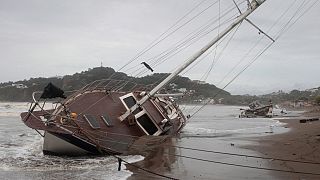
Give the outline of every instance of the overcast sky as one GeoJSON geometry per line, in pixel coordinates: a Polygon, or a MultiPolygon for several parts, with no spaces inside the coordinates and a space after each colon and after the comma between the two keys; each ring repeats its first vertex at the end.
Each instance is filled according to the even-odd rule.
{"type": "MultiPolygon", "coordinates": [[[[58,76],[80,72],[89,68],[102,65],[118,69],[189,11],[202,1],[198,0],[85,0],[30,0],[26,1],[16,0],[0,0],[0,82],[21,80],[33,77],[45,77],[58,76]]],[[[260,94],[280,90],[304,89],[320,86],[320,7],[319,3],[291,28],[257,61],[229,86],[225,89],[233,94],[260,94]]],[[[261,36],[254,28],[244,22],[230,44],[212,70],[206,81],[222,87],[225,83],[219,83],[241,58],[261,36]]],[[[264,30],[267,31],[294,0],[281,1],[277,0],[269,0],[250,17],[250,19],[264,30]]],[[[196,28],[218,13],[218,3],[210,8],[185,27],[186,31],[182,30],[166,40],[168,44],[160,45],[144,57],[134,63],[139,64],[144,61],[163,50],[170,44],[196,28]]],[[[205,37],[184,53],[155,68],[155,72],[170,72],[174,67],[182,62],[202,45],[210,39],[205,37]]],[[[208,56],[208,60],[204,60],[185,75],[193,79],[200,79],[211,64],[212,59],[223,50],[223,46],[208,56]]],[[[217,0],[206,0],[192,13],[195,15],[217,0]]],[[[276,27],[274,33],[270,31],[272,37],[290,17],[289,13],[276,27]]],[[[232,5],[232,0],[221,0],[220,8],[223,9],[232,5]]],[[[297,9],[298,5],[302,0],[293,5],[293,10],[297,9]]],[[[262,43],[262,47],[268,43],[266,37],[262,43]]]]}

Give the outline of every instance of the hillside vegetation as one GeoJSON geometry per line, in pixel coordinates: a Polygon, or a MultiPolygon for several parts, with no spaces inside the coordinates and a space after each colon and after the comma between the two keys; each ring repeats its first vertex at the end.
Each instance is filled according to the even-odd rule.
{"type": "MultiPolygon", "coordinates": [[[[88,84],[96,80],[105,79],[109,77],[116,72],[114,69],[107,67],[98,67],[70,75],[66,75],[62,77],[38,78],[32,78],[28,80],[24,80],[15,82],[6,82],[0,84],[0,101],[30,101],[33,91],[42,91],[47,84],[51,82],[58,87],[65,91],[70,91],[79,89],[88,84]],[[16,86],[19,85],[20,87],[16,86]]],[[[192,96],[185,97],[187,100],[194,99],[214,97],[218,93],[218,97],[223,97],[230,96],[230,93],[220,89],[215,86],[211,84],[199,84],[193,81],[186,77],[179,76],[169,85],[165,87],[166,92],[179,92],[178,89],[185,88],[189,93],[192,89],[192,96]],[[172,86],[174,83],[174,89],[172,86]]],[[[138,84],[143,84],[147,85],[155,83],[160,81],[168,75],[164,73],[157,73],[147,76],[139,78],[136,78],[128,76],[125,73],[117,72],[113,77],[113,78],[121,80],[129,80],[138,84]]]]}

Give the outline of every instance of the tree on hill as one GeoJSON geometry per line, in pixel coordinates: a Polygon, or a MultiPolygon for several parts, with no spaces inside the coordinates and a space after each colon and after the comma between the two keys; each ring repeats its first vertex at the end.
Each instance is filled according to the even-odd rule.
{"type": "MultiPolygon", "coordinates": [[[[128,76],[124,73],[120,72],[115,72],[115,70],[111,68],[107,67],[95,67],[82,72],[71,75],[67,75],[61,78],[56,77],[46,78],[31,78],[28,80],[18,81],[14,83],[24,84],[28,88],[20,89],[10,86],[14,82],[0,83],[0,100],[5,101],[27,101],[31,100],[31,96],[34,91],[42,91],[45,86],[50,82],[66,91],[71,91],[79,89],[92,82],[98,80],[104,79],[108,79],[112,75],[112,79],[125,80],[134,83],[147,85],[151,84],[156,85],[170,74],[164,73],[157,73],[143,77],[137,78],[128,76]]],[[[228,92],[221,90],[215,86],[210,84],[199,84],[190,80],[189,78],[179,76],[171,82],[176,84],[178,88],[184,88],[188,90],[195,90],[195,92],[190,98],[196,99],[202,97],[206,98],[210,98],[214,97],[218,93],[220,93],[220,96],[227,96],[231,95],[228,92]]],[[[168,85],[164,88],[170,91],[171,87],[168,85]]],[[[128,90],[131,86],[125,87],[124,86],[123,90],[128,90]]]]}

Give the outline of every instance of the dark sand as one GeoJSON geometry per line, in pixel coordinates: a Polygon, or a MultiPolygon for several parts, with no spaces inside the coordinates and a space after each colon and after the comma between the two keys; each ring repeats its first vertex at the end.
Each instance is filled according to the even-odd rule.
{"type": "MultiPolygon", "coordinates": [[[[320,164],[320,121],[316,121],[304,123],[300,123],[300,120],[305,118],[295,118],[297,119],[279,120],[282,122],[286,123],[286,127],[290,128],[289,132],[282,134],[260,137],[254,140],[259,142],[259,146],[248,146],[245,148],[248,148],[258,152],[267,157],[304,161],[319,163],[320,164]]],[[[270,166],[273,168],[296,171],[305,172],[315,173],[320,174],[320,165],[309,164],[304,163],[282,162],[275,162],[270,166]]],[[[308,175],[289,173],[277,172],[273,172],[274,177],[277,179],[320,179],[320,176],[308,175]]]]}
{"type": "MultiPolygon", "coordinates": [[[[145,158],[144,160],[134,164],[160,174],[181,179],[320,179],[320,176],[270,171],[252,169],[248,170],[236,167],[225,166],[221,169],[225,168],[227,173],[222,177],[218,172],[218,176],[210,176],[210,173],[214,175],[214,169],[219,169],[218,165],[213,165],[213,167],[207,169],[203,168],[195,161],[195,168],[184,169],[179,162],[179,158],[168,155],[171,154],[180,153],[176,148],[168,148],[168,146],[173,146],[178,139],[167,138],[158,144],[162,144],[152,149],[147,145],[144,147],[146,151],[142,154],[145,158]],[[238,174],[243,174],[243,176],[236,178],[238,174]],[[182,168],[185,172],[179,172],[182,168]],[[236,176],[232,176],[233,172],[236,176]]],[[[280,121],[287,124],[283,126],[291,129],[287,133],[270,135],[251,138],[241,139],[252,143],[251,144],[238,147],[246,150],[256,152],[256,155],[267,157],[313,162],[320,163],[320,121],[316,121],[304,123],[300,123],[299,120],[306,117],[304,117],[281,120],[280,121]]],[[[320,173],[320,165],[279,161],[273,160],[263,160],[257,159],[254,161],[259,162],[261,167],[312,173],[320,173]]],[[[127,165],[127,169],[134,173],[128,180],[145,179],[164,179],[131,166],[127,165]]],[[[318,111],[307,114],[307,115],[315,117],[320,117],[318,111]]],[[[257,166],[257,164],[250,162],[249,165],[257,166]]],[[[228,148],[225,152],[230,152],[228,148]]],[[[243,160],[237,162],[241,164],[243,160]]],[[[306,116],[305,114],[301,116],[306,116]]]]}

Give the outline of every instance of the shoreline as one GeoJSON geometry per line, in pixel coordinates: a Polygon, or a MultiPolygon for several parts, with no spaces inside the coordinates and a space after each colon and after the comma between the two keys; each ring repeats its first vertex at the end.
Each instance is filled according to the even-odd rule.
{"type": "MultiPolygon", "coordinates": [[[[283,127],[291,129],[289,131],[278,134],[267,134],[263,136],[240,138],[240,140],[251,142],[247,145],[237,144],[233,147],[239,149],[235,152],[247,151],[243,154],[250,153],[257,154],[258,156],[309,162],[320,163],[320,120],[304,123],[300,123],[300,119],[315,117],[320,118],[320,113],[316,112],[317,113],[301,114],[300,116],[287,119],[275,119],[284,124],[283,127]]],[[[210,176],[202,176],[208,173],[214,175],[210,169],[202,170],[202,167],[198,167],[194,161],[195,167],[191,169],[186,167],[181,168],[181,162],[179,165],[179,158],[167,155],[168,152],[173,153],[180,150],[169,148],[167,147],[176,143],[180,139],[170,138],[153,150],[143,154],[145,159],[134,164],[160,174],[175,178],[207,179],[211,179],[210,176]],[[178,172],[182,170],[185,172],[178,172]]],[[[259,170],[233,169],[233,167],[223,166],[229,171],[234,172],[232,170],[239,171],[234,174],[251,173],[237,178],[242,179],[251,179],[255,177],[263,179],[286,179],[320,179],[320,176],[316,175],[309,175],[283,172],[259,170]]],[[[264,165],[260,167],[290,171],[295,171],[319,174],[320,169],[320,165],[270,160],[255,159],[256,162],[264,165]]],[[[132,175],[128,178],[129,180],[146,179],[164,179],[162,178],[127,165],[127,170],[131,171],[132,175]]],[[[217,176],[211,176],[213,179],[228,179],[228,176],[223,177],[217,176]]],[[[246,163],[246,159],[240,159],[238,163],[246,163]]],[[[220,165],[215,165],[211,167],[216,169],[220,165]]],[[[249,165],[253,165],[255,164],[252,160],[249,165]]],[[[226,149],[227,152],[233,149],[226,149]]]]}
{"type": "MultiPolygon", "coordinates": [[[[314,113],[310,114],[303,114],[299,117],[287,119],[278,119],[281,123],[285,123],[284,127],[291,129],[288,132],[284,133],[265,136],[251,139],[259,144],[257,145],[250,145],[242,147],[258,152],[262,156],[283,159],[302,161],[316,163],[320,164],[320,120],[311,122],[301,123],[300,122],[301,119],[309,118],[313,117],[318,118],[320,117],[320,113],[314,113]]],[[[310,173],[315,173],[319,174],[320,169],[320,165],[318,165],[307,163],[299,163],[278,161],[268,162],[267,166],[270,168],[294,171],[310,173]]],[[[320,179],[320,176],[316,175],[309,175],[298,173],[292,173],[278,172],[272,171],[271,174],[276,179],[320,179]]]]}

